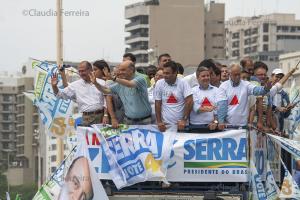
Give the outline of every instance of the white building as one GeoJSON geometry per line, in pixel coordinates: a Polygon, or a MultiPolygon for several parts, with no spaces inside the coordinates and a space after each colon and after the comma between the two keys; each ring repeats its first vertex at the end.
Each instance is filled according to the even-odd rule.
{"type": "Polygon", "coordinates": [[[294,14],[283,14],[276,13],[272,14],[252,17],[235,17],[230,19],[225,23],[226,31],[226,57],[233,60],[239,60],[246,56],[252,56],[255,60],[268,61],[278,61],[279,54],[296,51],[300,50],[300,20],[296,19],[294,14]]]}
{"type": "MultiPolygon", "coordinates": [[[[299,62],[300,60],[300,51],[296,51],[298,52],[289,53],[280,55],[279,58],[279,65],[282,70],[286,73],[296,66],[299,62]]],[[[300,86],[300,70],[297,70],[292,77],[295,78],[296,84],[296,86],[300,86]]],[[[285,85],[288,87],[290,87],[291,83],[291,78],[288,83],[285,85]]],[[[300,69],[300,65],[299,63],[298,68],[300,69]]]]}

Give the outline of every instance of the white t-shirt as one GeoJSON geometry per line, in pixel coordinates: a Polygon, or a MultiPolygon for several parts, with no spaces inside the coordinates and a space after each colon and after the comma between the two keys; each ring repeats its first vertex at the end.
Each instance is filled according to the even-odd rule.
{"type": "Polygon", "coordinates": [[[190,123],[196,125],[207,124],[211,123],[214,119],[214,115],[216,114],[216,110],[211,112],[199,112],[199,108],[206,106],[213,106],[217,107],[217,101],[216,99],[218,88],[217,88],[213,86],[209,85],[208,89],[205,90],[201,89],[199,85],[192,88],[193,98],[194,103],[193,105],[193,109],[190,115],[190,123]]]}
{"type": "Polygon", "coordinates": [[[182,79],[178,78],[177,78],[175,83],[173,85],[169,85],[164,79],[157,81],[154,91],[154,96],[155,100],[161,100],[162,102],[162,120],[166,123],[172,125],[177,124],[177,122],[183,118],[185,101],[185,98],[191,95],[192,95],[191,89],[187,82],[182,79]]]}
{"type": "Polygon", "coordinates": [[[194,72],[194,73],[184,77],[183,79],[188,83],[191,88],[192,88],[199,85],[199,83],[196,76],[196,72],[194,72]]]}
{"type": "Polygon", "coordinates": [[[220,85],[218,94],[217,95],[217,99],[218,101],[227,100],[228,102],[228,108],[226,120],[228,124],[232,125],[236,125],[243,126],[247,125],[249,111],[248,96],[252,94],[253,94],[253,90],[255,86],[255,85],[251,84],[250,82],[241,80],[239,85],[235,87],[232,86],[232,84],[231,80],[229,80],[224,82],[220,85]]]}
{"type": "MultiPolygon", "coordinates": [[[[79,112],[90,112],[94,111],[101,110],[105,107],[106,107],[106,102],[103,93],[96,88],[94,84],[85,82],[82,78],[78,80],[71,83],[65,88],[59,91],[57,95],[58,98],[69,99],[74,100],[78,105],[79,112]]],[[[101,85],[105,85],[105,81],[101,79],[97,79],[97,82],[101,85]]]]}

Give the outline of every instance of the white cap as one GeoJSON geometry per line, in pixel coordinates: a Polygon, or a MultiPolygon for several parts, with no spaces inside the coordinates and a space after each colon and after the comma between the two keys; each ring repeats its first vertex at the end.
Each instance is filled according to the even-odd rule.
{"type": "Polygon", "coordinates": [[[278,75],[279,74],[284,74],[283,70],[279,68],[277,68],[273,70],[272,74],[278,75]]]}

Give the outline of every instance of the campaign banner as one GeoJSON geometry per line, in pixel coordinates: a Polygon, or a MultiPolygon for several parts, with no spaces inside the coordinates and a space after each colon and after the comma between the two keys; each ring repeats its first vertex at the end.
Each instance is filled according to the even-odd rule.
{"type": "Polygon", "coordinates": [[[281,166],[280,162],[281,152],[281,147],[280,145],[275,143],[270,140],[268,140],[266,134],[260,133],[255,130],[251,130],[250,133],[250,145],[251,149],[250,153],[250,157],[253,161],[256,167],[258,173],[261,177],[262,181],[266,181],[267,172],[267,168],[266,164],[269,163],[271,170],[272,170],[275,181],[280,181],[281,173],[281,166]]]}
{"type": "MultiPolygon", "coordinates": [[[[175,137],[173,143],[167,147],[171,150],[170,155],[170,159],[168,162],[167,181],[186,182],[247,182],[248,178],[247,171],[248,167],[247,150],[247,137],[246,130],[232,130],[215,133],[203,134],[178,133],[174,131],[171,131],[175,137]]],[[[100,179],[112,179],[109,173],[111,169],[107,156],[103,151],[100,144],[101,139],[99,134],[92,128],[77,129],[78,141],[85,141],[86,143],[90,159],[100,179]]],[[[165,137],[165,133],[156,135],[157,129],[151,133],[157,136],[150,138],[148,135],[147,143],[152,142],[152,151],[156,152],[154,158],[161,154],[164,149],[157,141],[163,141],[159,138],[165,137]]],[[[128,129],[134,130],[137,127],[129,126],[117,131],[107,127],[101,129],[104,135],[115,136],[120,134],[128,129]]],[[[139,128],[146,130],[151,130],[155,127],[139,126],[139,128]]],[[[116,148],[121,153],[121,143],[117,142],[116,148]]],[[[130,148],[126,148],[131,152],[132,152],[130,148]]]]}
{"type": "Polygon", "coordinates": [[[76,199],[97,200],[99,199],[108,200],[107,195],[101,183],[96,174],[96,172],[90,161],[87,150],[85,146],[85,142],[83,141],[71,151],[71,154],[65,159],[60,167],[56,171],[53,175],[39,190],[33,199],[34,200],[69,200],[76,199]]]}
{"type": "Polygon", "coordinates": [[[258,172],[254,162],[252,161],[254,160],[250,160],[250,180],[251,196],[250,200],[267,200],[267,196],[265,190],[264,191],[264,186],[262,182],[261,176],[258,172]]]}
{"type": "Polygon", "coordinates": [[[272,171],[270,165],[268,161],[267,160],[266,177],[265,186],[265,190],[267,197],[268,200],[277,200],[279,199],[279,195],[280,191],[277,185],[272,171]]]}
{"type": "Polygon", "coordinates": [[[269,138],[270,138],[278,144],[283,148],[294,156],[299,157],[300,157],[300,142],[298,141],[293,140],[289,139],[274,135],[268,134],[269,138]]]}
{"type": "MultiPolygon", "coordinates": [[[[34,93],[35,95],[34,104],[38,107],[41,120],[45,126],[46,133],[52,136],[61,137],[61,138],[67,136],[74,128],[74,119],[71,117],[73,109],[73,102],[70,100],[57,99],[52,89],[51,82],[51,76],[57,72],[57,66],[46,62],[40,62],[36,61],[34,66],[36,71],[35,86],[34,93]]],[[[61,90],[63,87],[61,79],[59,75],[59,81],[58,86],[61,90]]]]}
{"type": "Polygon", "coordinates": [[[60,191],[62,187],[64,180],[64,173],[69,165],[70,165],[76,153],[77,146],[71,150],[71,151],[69,155],[65,158],[61,164],[56,170],[53,174],[42,186],[35,195],[33,199],[34,200],[57,200],[59,197],[60,191]]]}
{"type": "Polygon", "coordinates": [[[295,199],[300,199],[300,193],[299,188],[297,184],[290,173],[282,160],[281,161],[284,168],[285,173],[281,188],[280,195],[279,193],[279,198],[285,199],[289,198],[288,199],[292,198],[295,199]]]}
{"type": "Polygon", "coordinates": [[[109,173],[118,189],[140,182],[144,182],[156,178],[163,181],[166,181],[166,173],[171,153],[172,146],[176,133],[167,131],[162,133],[154,126],[150,125],[138,126],[131,126],[126,130],[122,130],[120,134],[105,138],[99,126],[94,125],[94,127],[100,137],[99,137],[103,152],[104,152],[110,167],[109,173]]]}
{"type": "Polygon", "coordinates": [[[229,130],[221,132],[205,134],[200,134],[178,133],[176,136],[172,154],[167,175],[167,180],[177,182],[247,182],[248,180],[247,138],[246,130],[229,130]]]}
{"type": "Polygon", "coordinates": [[[288,118],[289,123],[288,130],[289,135],[298,137],[299,138],[300,136],[298,131],[296,131],[296,130],[300,123],[300,94],[299,96],[300,92],[299,90],[296,86],[295,79],[293,79],[290,90],[289,95],[290,100],[291,104],[295,104],[296,105],[291,111],[291,113],[288,118]]]}

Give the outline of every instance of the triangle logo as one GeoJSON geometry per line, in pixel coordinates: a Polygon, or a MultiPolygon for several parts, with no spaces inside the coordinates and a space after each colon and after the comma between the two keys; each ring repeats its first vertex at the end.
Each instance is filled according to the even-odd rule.
{"type": "Polygon", "coordinates": [[[235,94],[231,101],[229,105],[235,105],[239,104],[239,101],[236,95],[235,94]]]}
{"type": "Polygon", "coordinates": [[[201,107],[210,106],[212,106],[211,102],[209,101],[207,97],[206,96],[202,102],[201,107]]]}
{"type": "Polygon", "coordinates": [[[176,98],[172,92],[171,94],[168,98],[167,103],[172,103],[170,104],[178,103],[177,99],[176,98]]]}

